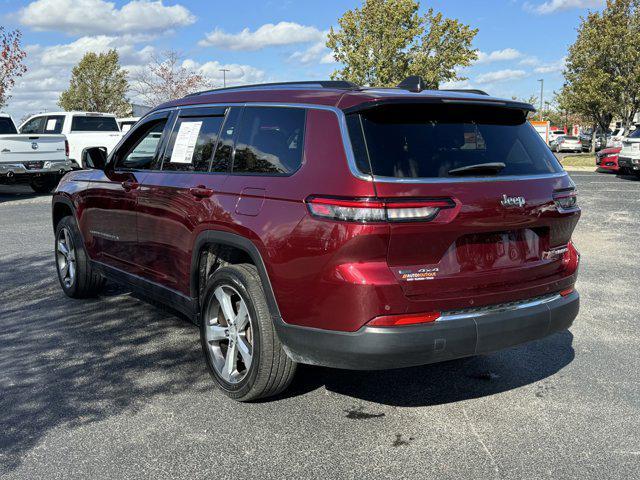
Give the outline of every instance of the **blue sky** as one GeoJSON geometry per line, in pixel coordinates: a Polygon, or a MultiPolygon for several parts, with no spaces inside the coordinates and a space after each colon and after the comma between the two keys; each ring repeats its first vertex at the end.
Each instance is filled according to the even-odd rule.
{"type": "MultiPolygon", "coordinates": [[[[144,67],[152,54],[168,49],[180,50],[185,64],[210,78],[214,84],[222,84],[221,68],[229,69],[228,84],[255,83],[270,81],[327,78],[336,67],[323,45],[325,33],[345,11],[360,5],[360,1],[243,0],[239,2],[182,0],[125,0],[110,2],[103,0],[0,0],[0,16],[5,27],[21,29],[28,57],[29,72],[17,83],[6,111],[18,120],[26,114],[55,109],[59,93],[67,87],[71,67],[88,51],[103,51],[117,47],[124,67],[133,72],[144,67]]],[[[481,52],[479,61],[462,73],[470,79],[448,86],[481,88],[497,96],[526,98],[540,93],[538,79],[544,78],[547,99],[561,86],[563,61],[569,45],[574,41],[579,20],[589,9],[600,8],[605,0],[432,0],[421,2],[421,9],[433,8],[479,29],[474,45],[481,52]]]]}

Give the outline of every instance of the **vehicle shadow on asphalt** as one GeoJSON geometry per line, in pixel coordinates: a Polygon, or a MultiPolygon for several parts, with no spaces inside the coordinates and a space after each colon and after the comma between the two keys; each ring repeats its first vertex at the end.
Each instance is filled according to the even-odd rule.
{"type": "Polygon", "coordinates": [[[28,200],[43,197],[51,197],[51,193],[43,194],[35,193],[29,186],[19,185],[0,185],[0,203],[10,202],[20,200],[28,200]]]}
{"type": "MultiPolygon", "coordinates": [[[[573,336],[569,330],[552,335],[544,339],[492,354],[410,368],[381,371],[351,371],[301,365],[292,384],[282,397],[302,395],[322,387],[331,392],[361,400],[399,407],[418,407],[438,405],[493,395],[541,381],[557,373],[574,360],[573,336]]],[[[546,386],[541,386],[534,394],[542,399],[546,394],[546,386]]]]}
{"type": "Polygon", "coordinates": [[[0,475],[19,466],[21,457],[34,447],[49,431],[59,428],[72,428],[98,421],[123,412],[135,412],[151,402],[158,396],[187,391],[198,393],[212,390],[212,386],[201,355],[197,328],[172,313],[155,308],[127,295],[118,287],[110,285],[100,299],[74,300],[66,297],[59,287],[51,253],[0,259],[0,429],[0,475]]]}

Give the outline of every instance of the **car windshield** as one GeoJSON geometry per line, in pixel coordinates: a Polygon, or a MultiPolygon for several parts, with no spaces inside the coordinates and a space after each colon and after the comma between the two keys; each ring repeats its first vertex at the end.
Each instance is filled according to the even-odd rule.
{"type": "Polygon", "coordinates": [[[630,138],[640,138],[640,128],[636,128],[635,130],[631,132],[628,136],[630,138]]]}
{"type": "Polygon", "coordinates": [[[357,114],[348,115],[347,120],[357,165],[361,171],[383,177],[418,178],[454,177],[462,174],[476,176],[486,175],[499,176],[542,174],[560,172],[561,168],[544,141],[526,119],[526,111],[490,106],[411,104],[407,105],[385,105],[357,114]]]}
{"type": "Polygon", "coordinates": [[[101,116],[74,116],[72,120],[71,130],[72,132],[81,131],[107,131],[118,132],[119,130],[117,122],[115,117],[101,116]]]}
{"type": "Polygon", "coordinates": [[[16,128],[11,119],[7,117],[0,117],[0,134],[16,134],[17,132],[16,128]]]}

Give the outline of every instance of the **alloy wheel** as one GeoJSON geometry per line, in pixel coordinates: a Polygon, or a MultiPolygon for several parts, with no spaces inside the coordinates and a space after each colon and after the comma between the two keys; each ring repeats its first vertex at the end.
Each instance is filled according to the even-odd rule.
{"type": "Polygon", "coordinates": [[[253,335],[251,318],[245,301],[235,288],[228,285],[220,285],[215,289],[205,313],[205,339],[213,365],[218,375],[227,382],[234,384],[243,380],[249,371],[253,357],[253,335]]]}
{"type": "Polygon", "coordinates": [[[66,288],[71,288],[75,281],[76,273],[76,253],[71,234],[68,228],[62,228],[59,233],[56,245],[56,261],[61,280],[66,288]]]}

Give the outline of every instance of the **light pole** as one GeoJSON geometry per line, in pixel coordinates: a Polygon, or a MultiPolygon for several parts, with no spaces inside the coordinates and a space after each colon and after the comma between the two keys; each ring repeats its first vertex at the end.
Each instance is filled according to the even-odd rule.
{"type": "Polygon", "coordinates": [[[544,79],[539,79],[538,82],[540,82],[541,86],[540,87],[540,121],[544,120],[543,119],[543,105],[544,85],[544,79]]]}
{"type": "Polygon", "coordinates": [[[223,87],[226,87],[226,73],[230,71],[229,69],[219,69],[219,71],[223,72],[223,87]]]}

